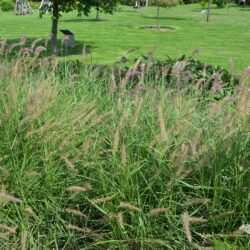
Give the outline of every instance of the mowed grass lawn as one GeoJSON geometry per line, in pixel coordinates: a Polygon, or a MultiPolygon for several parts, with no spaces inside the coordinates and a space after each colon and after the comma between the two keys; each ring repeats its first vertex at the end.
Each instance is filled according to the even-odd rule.
{"type": "MultiPolygon", "coordinates": [[[[75,35],[77,43],[77,49],[71,52],[70,56],[76,58],[81,56],[81,48],[84,43],[89,46],[88,52],[92,54],[87,58],[95,63],[112,63],[126,55],[129,50],[135,48],[139,49],[130,55],[131,58],[153,51],[157,59],[166,59],[167,56],[174,57],[178,57],[184,54],[191,55],[194,50],[200,48],[200,59],[206,62],[219,65],[228,68],[230,59],[235,62],[237,70],[243,70],[250,65],[250,53],[249,49],[250,35],[250,7],[245,7],[232,6],[228,12],[227,8],[218,9],[213,5],[211,19],[211,23],[201,22],[201,8],[199,4],[193,5],[183,5],[168,9],[161,9],[161,25],[175,28],[174,32],[160,32],[140,29],[144,26],[148,26],[155,25],[156,8],[152,7],[142,8],[139,12],[128,6],[120,6],[120,10],[113,15],[101,14],[102,21],[96,23],[94,11],[89,17],[77,18],[76,13],[63,14],[59,24],[59,29],[70,29],[75,35]]],[[[0,13],[0,38],[17,39],[24,35],[31,39],[40,38],[47,38],[50,33],[50,16],[48,15],[40,19],[37,13],[29,16],[15,16],[11,13],[0,13]]],[[[63,34],[59,34],[60,39],[63,34]]]]}

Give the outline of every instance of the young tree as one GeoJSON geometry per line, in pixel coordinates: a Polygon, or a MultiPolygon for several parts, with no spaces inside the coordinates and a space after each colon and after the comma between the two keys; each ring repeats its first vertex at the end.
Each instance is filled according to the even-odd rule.
{"type": "Polygon", "coordinates": [[[179,1],[180,0],[154,0],[154,3],[157,8],[157,28],[160,29],[159,18],[160,20],[160,8],[163,7],[171,7],[176,5],[179,1]]]}
{"type": "Polygon", "coordinates": [[[113,14],[114,11],[117,4],[117,0],[91,0],[91,4],[96,10],[96,20],[99,21],[100,19],[100,12],[102,12],[102,11],[106,13],[113,14]]]}
{"type": "Polygon", "coordinates": [[[58,50],[57,45],[58,22],[58,21],[62,13],[67,13],[72,11],[76,9],[78,12],[79,17],[81,14],[88,15],[90,11],[91,7],[91,2],[88,0],[51,0],[51,4],[50,6],[46,5],[42,8],[40,10],[40,16],[44,15],[48,10],[52,13],[52,17],[51,38],[52,52],[55,56],[56,55],[58,50]]]}
{"type": "Polygon", "coordinates": [[[203,10],[205,10],[205,8],[208,2],[208,0],[200,0],[200,4],[203,10]]]}
{"type": "Polygon", "coordinates": [[[210,18],[211,2],[211,0],[208,0],[208,5],[207,18],[207,22],[209,22],[210,18]]]}
{"type": "Polygon", "coordinates": [[[159,0],[155,0],[155,4],[157,7],[157,28],[160,29],[159,21],[160,11],[161,4],[159,0]]]}

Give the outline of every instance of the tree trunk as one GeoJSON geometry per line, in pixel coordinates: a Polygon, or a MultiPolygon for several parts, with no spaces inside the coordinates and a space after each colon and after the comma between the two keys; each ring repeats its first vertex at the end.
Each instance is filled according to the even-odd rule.
{"type": "Polygon", "coordinates": [[[148,0],[146,0],[146,2],[145,6],[148,7],[148,0]]]}
{"type": "Polygon", "coordinates": [[[58,2],[59,1],[55,0],[53,4],[52,22],[51,37],[52,54],[56,56],[58,51],[57,44],[57,40],[58,26],[59,10],[58,6],[58,2]]]}
{"type": "Polygon", "coordinates": [[[139,12],[139,7],[140,5],[139,0],[137,0],[136,3],[135,7],[136,7],[139,12]]]}
{"type": "Polygon", "coordinates": [[[207,18],[207,22],[209,22],[210,18],[210,12],[211,4],[211,0],[208,0],[208,5],[207,18]]]}
{"type": "Polygon", "coordinates": [[[99,9],[97,9],[96,12],[96,21],[100,21],[99,9]]]}
{"type": "Polygon", "coordinates": [[[160,7],[158,4],[157,9],[157,28],[160,29],[159,19],[160,11],[160,7]]]}

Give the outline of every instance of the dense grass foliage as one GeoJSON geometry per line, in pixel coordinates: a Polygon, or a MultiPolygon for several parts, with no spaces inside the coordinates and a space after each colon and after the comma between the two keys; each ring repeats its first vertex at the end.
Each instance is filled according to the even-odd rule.
{"type": "MultiPolygon", "coordinates": [[[[111,70],[103,72],[101,68],[86,66],[77,75],[72,73],[69,65],[65,62],[65,75],[56,74],[57,65],[56,61],[20,58],[11,62],[2,61],[0,68],[0,202],[0,239],[1,249],[19,248],[24,249],[199,249],[215,246],[215,249],[234,249],[233,245],[245,250],[249,244],[249,235],[238,229],[243,225],[249,223],[249,166],[250,162],[249,117],[250,106],[248,78],[249,71],[243,74],[241,83],[235,90],[233,94],[215,102],[211,97],[207,102],[200,102],[199,88],[174,88],[166,89],[166,78],[140,78],[140,83],[130,89],[130,77],[115,78],[111,70]]],[[[127,76],[138,70],[138,62],[129,70],[127,76]]],[[[212,97],[217,90],[212,88],[209,95],[212,97]]],[[[147,71],[151,67],[150,61],[145,64],[147,71]]]]}
{"type": "MultiPolygon", "coordinates": [[[[175,31],[167,32],[161,32],[149,30],[143,30],[142,27],[156,25],[156,8],[152,7],[146,8],[142,8],[139,12],[130,7],[122,6],[118,7],[118,11],[113,15],[101,14],[101,21],[96,23],[94,10],[88,18],[87,17],[77,18],[75,13],[71,13],[63,15],[59,24],[59,29],[69,29],[75,34],[76,42],[76,49],[69,52],[71,58],[79,58],[82,51],[83,44],[87,44],[88,62],[93,61],[93,63],[112,63],[116,60],[120,60],[121,56],[126,56],[128,51],[134,48],[139,49],[130,55],[134,58],[147,53],[152,50],[155,54],[156,59],[163,60],[168,56],[172,58],[180,57],[184,54],[191,55],[195,49],[200,48],[200,59],[205,62],[219,65],[223,67],[229,68],[229,61],[234,60],[236,70],[244,70],[249,64],[250,59],[248,42],[250,39],[249,29],[250,21],[250,14],[249,7],[244,7],[233,5],[229,10],[229,15],[227,8],[223,9],[217,9],[214,4],[211,13],[211,23],[201,22],[201,7],[198,3],[194,5],[184,5],[175,7],[168,9],[162,8],[160,15],[160,25],[175,28],[175,31]]],[[[51,17],[47,15],[40,19],[37,12],[33,15],[25,16],[14,16],[12,12],[7,13],[0,13],[0,39],[7,38],[17,41],[21,36],[25,35],[32,41],[36,38],[40,38],[45,39],[50,36],[51,26],[51,17]]],[[[58,37],[62,38],[61,32],[58,37]]],[[[45,43],[41,41],[41,46],[45,43]]]]}

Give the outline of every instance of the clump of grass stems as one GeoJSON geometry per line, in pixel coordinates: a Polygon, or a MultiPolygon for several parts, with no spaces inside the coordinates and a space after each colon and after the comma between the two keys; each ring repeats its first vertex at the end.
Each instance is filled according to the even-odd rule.
{"type": "MultiPolygon", "coordinates": [[[[138,74],[140,59],[130,68],[125,76],[114,77],[114,71],[105,68],[101,78],[92,66],[85,66],[76,77],[65,65],[65,76],[58,75],[56,62],[45,59],[39,59],[40,70],[21,57],[16,59],[15,63],[4,60],[0,66],[0,190],[0,234],[1,248],[42,249],[190,249],[212,247],[218,241],[226,241],[243,248],[250,244],[247,233],[235,233],[242,225],[250,223],[249,206],[249,178],[250,152],[249,127],[250,97],[247,71],[243,76],[241,84],[229,95],[216,101],[212,99],[200,105],[199,89],[165,88],[166,77],[162,79],[140,75],[140,82],[131,89],[130,76],[138,74]]],[[[148,62],[139,73],[144,74],[152,62],[148,62]]],[[[207,94],[213,96],[214,90],[207,94]]]]}

